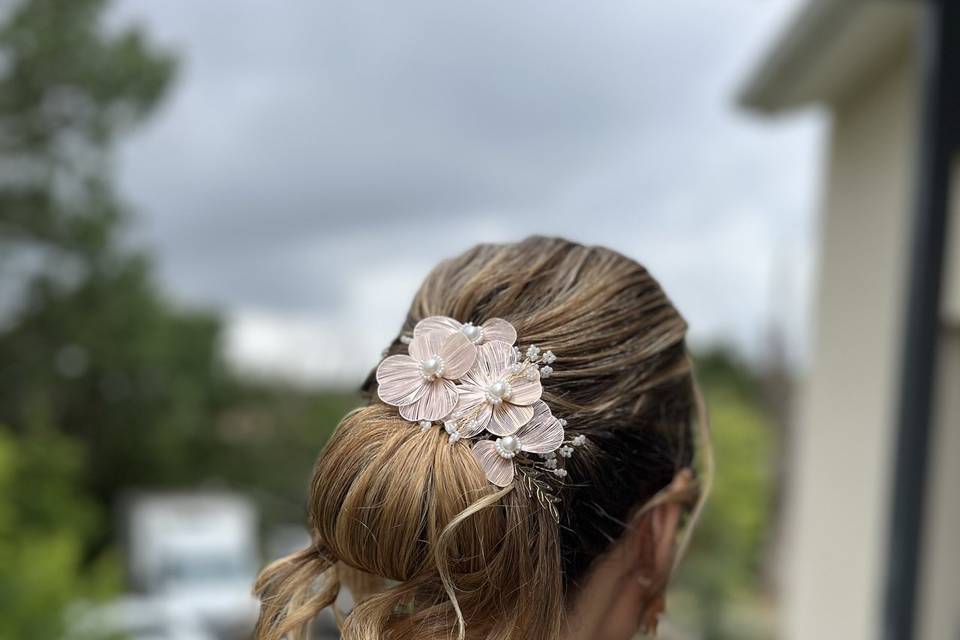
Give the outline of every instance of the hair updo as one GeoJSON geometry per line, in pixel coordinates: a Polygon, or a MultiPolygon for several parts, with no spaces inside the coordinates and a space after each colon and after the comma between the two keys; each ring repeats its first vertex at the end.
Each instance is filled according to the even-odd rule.
{"type": "Polygon", "coordinates": [[[669,486],[677,472],[692,465],[699,412],[698,396],[685,343],[686,323],[655,280],[640,264],[606,248],[585,246],[559,239],[533,237],[517,244],[481,245],[437,265],[422,285],[388,354],[406,353],[399,336],[411,333],[417,321],[430,316],[448,316],[467,323],[502,317],[516,327],[520,344],[538,344],[556,353],[562,366],[543,384],[543,401],[569,420],[568,436],[586,435],[588,443],[566,462],[567,476],[558,486],[559,524],[539,502],[512,485],[501,489],[489,483],[465,440],[451,444],[440,427],[423,431],[377,399],[373,374],[363,384],[371,402],[344,417],[317,460],[310,489],[309,522],[313,543],[309,548],[273,563],[261,573],[255,588],[262,602],[257,639],[305,638],[308,623],[336,598],[341,582],[349,588],[357,604],[341,621],[342,638],[353,640],[448,637],[555,640],[562,634],[568,600],[576,591],[592,562],[620,537],[631,516],[669,486]]]}

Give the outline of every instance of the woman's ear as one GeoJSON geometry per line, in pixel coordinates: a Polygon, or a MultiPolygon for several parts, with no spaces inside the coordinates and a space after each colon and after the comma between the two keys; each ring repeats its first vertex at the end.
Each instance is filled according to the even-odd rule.
{"type": "Polygon", "coordinates": [[[684,503],[669,497],[685,494],[693,481],[693,476],[689,469],[682,469],[670,484],[660,495],[665,498],[640,514],[636,526],[625,534],[625,543],[635,547],[634,556],[638,558],[638,563],[634,568],[634,576],[643,589],[639,629],[645,633],[655,633],[659,618],[666,606],[665,593],[674,567],[676,543],[680,523],[685,507],[684,503]]]}
{"type": "MultiPolygon", "coordinates": [[[[665,592],[673,567],[678,529],[685,506],[681,501],[664,499],[637,514],[620,539],[598,560],[577,597],[570,615],[571,633],[567,640],[627,640],[635,635],[638,629],[649,634],[656,630],[658,619],[665,607],[665,592]]],[[[660,496],[682,495],[690,487],[693,477],[689,470],[681,470],[660,496]]]]}
{"type": "MultiPolygon", "coordinates": [[[[655,547],[655,552],[652,568],[654,575],[664,575],[664,582],[669,579],[676,559],[675,554],[675,544],[681,519],[686,508],[686,503],[682,500],[666,500],[649,511],[652,530],[651,534],[655,547]]],[[[677,473],[664,495],[673,496],[682,496],[686,494],[693,482],[693,473],[688,469],[683,469],[677,473]]]]}

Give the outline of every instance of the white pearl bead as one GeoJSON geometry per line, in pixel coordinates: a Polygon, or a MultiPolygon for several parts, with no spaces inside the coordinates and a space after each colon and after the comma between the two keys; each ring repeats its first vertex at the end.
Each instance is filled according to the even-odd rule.
{"type": "Polygon", "coordinates": [[[507,451],[515,453],[520,450],[520,443],[515,436],[509,435],[501,438],[501,446],[507,451]]]}
{"type": "Polygon", "coordinates": [[[441,377],[444,367],[443,360],[438,356],[435,355],[421,362],[420,367],[421,374],[428,379],[435,379],[441,377]]]}
{"type": "Polygon", "coordinates": [[[500,456],[506,459],[511,459],[517,455],[521,450],[521,444],[515,436],[505,436],[495,440],[495,449],[500,456]]]}
{"type": "Polygon", "coordinates": [[[467,323],[462,326],[461,331],[468,339],[475,343],[479,343],[482,338],[482,328],[471,323],[467,323]]]}
{"type": "Polygon", "coordinates": [[[491,403],[498,404],[503,401],[508,400],[512,397],[512,387],[508,382],[501,380],[490,385],[487,389],[487,396],[491,403]]]}

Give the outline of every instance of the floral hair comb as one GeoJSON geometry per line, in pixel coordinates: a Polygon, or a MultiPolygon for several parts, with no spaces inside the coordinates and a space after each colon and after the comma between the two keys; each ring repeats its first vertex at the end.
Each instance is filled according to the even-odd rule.
{"type": "Polygon", "coordinates": [[[401,416],[428,431],[436,423],[443,423],[451,444],[465,438],[473,441],[473,453],[491,483],[500,487],[508,487],[519,471],[525,484],[556,517],[556,498],[547,492],[548,487],[536,474],[543,472],[562,479],[567,474],[561,462],[587,441],[582,434],[568,441],[565,436],[566,420],[555,417],[543,399],[541,380],[552,375],[556,355],[532,345],[522,352],[516,345],[517,332],[509,322],[498,318],[489,319],[481,325],[465,323],[443,316],[432,316],[418,322],[411,337],[401,338],[408,346],[408,354],[385,357],[377,369],[378,395],[386,404],[398,407],[401,416]]]}

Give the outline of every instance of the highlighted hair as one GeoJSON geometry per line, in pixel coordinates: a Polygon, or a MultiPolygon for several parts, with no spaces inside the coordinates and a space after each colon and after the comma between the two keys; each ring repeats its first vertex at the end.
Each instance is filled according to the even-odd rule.
{"type": "MultiPolygon", "coordinates": [[[[544,383],[543,400],[569,418],[568,435],[586,434],[589,443],[567,463],[568,477],[560,488],[560,523],[516,484],[501,490],[487,482],[466,441],[450,444],[441,429],[424,431],[402,419],[394,409],[376,401],[345,416],[319,457],[310,489],[309,517],[313,546],[265,568],[254,587],[263,603],[255,637],[259,640],[305,639],[310,620],[335,601],[342,582],[357,603],[349,613],[337,613],[345,640],[484,638],[507,640],[554,640],[563,633],[567,606],[593,561],[618,537],[637,510],[669,500],[696,501],[697,495],[672,496],[667,489],[678,472],[693,465],[697,425],[705,431],[706,423],[685,345],[686,323],[648,272],[635,262],[607,249],[537,237],[511,245],[481,245],[435,268],[416,295],[401,333],[409,333],[418,320],[435,314],[476,322],[499,316],[516,326],[522,344],[537,343],[556,352],[564,366],[544,383]]],[[[398,335],[388,352],[406,351],[398,335]]],[[[698,513],[704,495],[701,491],[691,519],[698,513]]],[[[376,390],[371,375],[364,390],[376,390]]]]}

